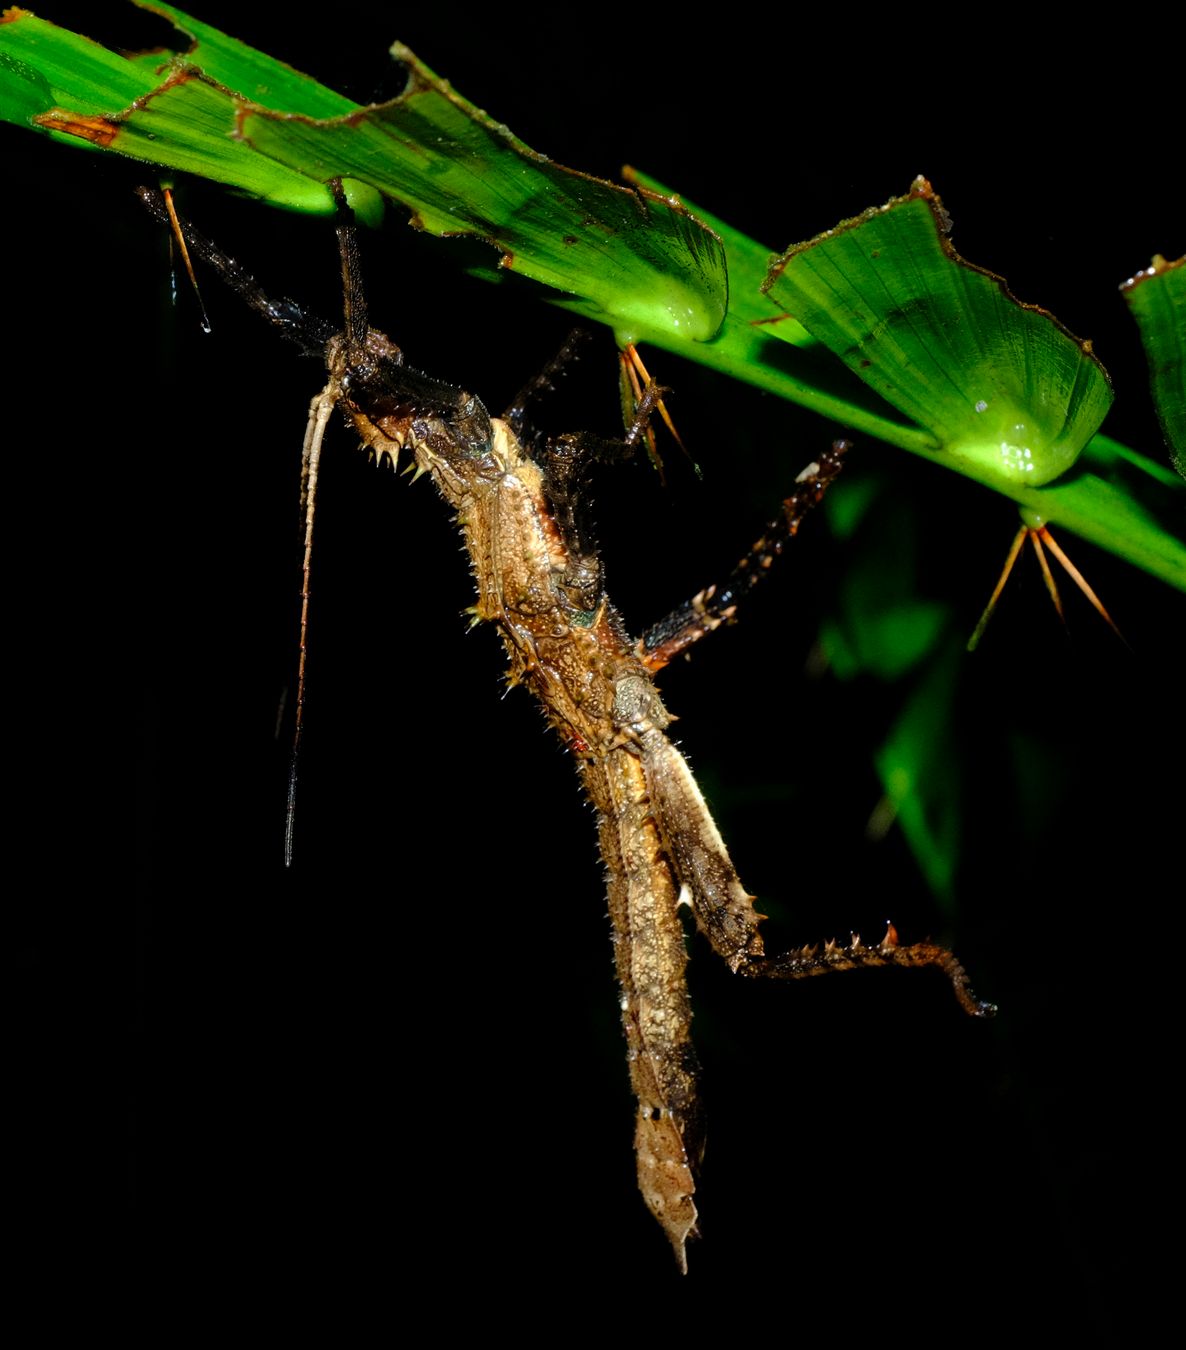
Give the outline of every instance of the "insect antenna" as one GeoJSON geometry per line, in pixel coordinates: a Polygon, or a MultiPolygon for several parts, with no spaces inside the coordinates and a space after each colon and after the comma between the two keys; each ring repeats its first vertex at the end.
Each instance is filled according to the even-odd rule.
{"type": "MultiPolygon", "coordinates": [[[[301,482],[301,505],[304,515],[304,527],[297,691],[287,790],[284,845],[284,865],[291,868],[294,854],[298,773],[307,688],[307,663],[309,640],[309,618],[316,503],[321,456],[325,432],[342,391],[337,375],[333,374],[311,404],[302,451],[301,482]]],[[[336,229],[342,278],[346,345],[348,366],[365,358],[369,331],[367,306],[361,271],[361,262],[353,214],[346,201],[340,180],[331,183],[339,214],[336,229]]]]}
{"type": "Polygon", "coordinates": [[[292,866],[295,838],[295,820],[299,761],[307,686],[307,665],[311,576],[316,500],[321,453],[324,435],[337,400],[332,380],[314,399],[311,405],[302,451],[301,486],[301,506],[304,516],[304,527],[298,668],[293,732],[287,786],[284,844],[284,862],[286,869],[292,866]]]}

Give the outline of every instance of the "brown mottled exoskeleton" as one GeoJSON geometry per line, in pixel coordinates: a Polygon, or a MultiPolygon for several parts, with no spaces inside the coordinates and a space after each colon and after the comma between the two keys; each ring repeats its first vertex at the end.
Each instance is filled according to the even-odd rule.
{"type": "MultiPolygon", "coordinates": [[[[637,1101],[635,1144],[639,1188],[686,1271],[686,1240],[696,1234],[695,1181],[704,1143],[679,906],[688,905],[699,929],[735,973],[752,977],[797,978],[868,966],[938,966],[946,973],[963,1008],[978,1017],[993,1010],[971,994],[965,974],[951,952],[930,944],[900,946],[892,925],[875,947],[854,940],[766,956],[753,899],[743,886],[687,763],[665,733],[671,720],[652,677],[670,658],[732,616],[738,595],[754,583],[840,469],[844,443],[836,443],[803,471],[782,512],[723,587],[708,589],[634,642],[607,595],[598,552],[589,538],[581,502],[582,458],[606,447],[590,436],[529,436],[521,398],[504,418],[491,417],[478,398],[406,367],[399,347],[368,325],[358,282],[353,233],[339,229],[347,300],[344,332],[305,317],[292,302],[270,302],[243,271],[186,225],[187,241],[256,309],[307,347],[325,349],[330,379],[312,404],[306,446],[306,496],[313,496],[321,438],[335,407],[341,409],[377,462],[411,455],[418,473],[428,473],[457,515],[478,587],[475,619],[496,624],[508,652],[511,684],[527,684],[575,757],[585,792],[597,810],[632,1087],[637,1101]]],[[[660,391],[646,392],[626,444],[639,440],[660,391]]],[[[163,214],[152,193],[143,193],[150,210],[163,214]]]]}

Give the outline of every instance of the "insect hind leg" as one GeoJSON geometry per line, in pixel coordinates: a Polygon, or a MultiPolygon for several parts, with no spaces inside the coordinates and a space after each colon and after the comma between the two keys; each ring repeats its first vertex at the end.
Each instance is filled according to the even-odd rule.
{"type": "Polygon", "coordinates": [[[845,945],[831,941],[822,945],[806,946],[775,956],[749,956],[737,966],[737,972],[745,976],[784,979],[799,979],[839,971],[890,966],[913,968],[932,966],[939,968],[947,977],[962,1008],[973,1017],[992,1017],[997,1011],[995,1004],[978,999],[972,991],[969,979],[961,964],[951,951],[930,943],[900,945],[896,929],[891,922],[880,945],[866,946],[857,934],[845,945]]]}

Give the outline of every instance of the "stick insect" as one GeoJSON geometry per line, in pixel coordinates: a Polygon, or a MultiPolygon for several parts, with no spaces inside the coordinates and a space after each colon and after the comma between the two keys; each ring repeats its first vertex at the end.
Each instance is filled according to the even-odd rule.
{"type": "MultiPolygon", "coordinates": [[[[496,625],[508,654],[510,683],[528,686],[576,761],[584,792],[596,810],[632,1089],[637,1102],[634,1140],[639,1190],[686,1273],[686,1241],[697,1235],[696,1180],[704,1143],[680,907],[689,907],[698,930],[734,973],[751,978],[793,979],[876,966],[939,967],[967,1013],[984,1017],[994,1010],[973,996],[964,971],[950,951],[928,943],[902,945],[891,923],[879,944],[831,942],[767,956],[757,912],[683,756],[666,734],[671,720],[653,676],[676,655],[732,617],[739,595],[755,582],[839,472],[845,444],[837,441],[802,472],[782,512],[722,588],[708,588],[633,642],[607,593],[585,501],[584,479],[589,459],[610,449],[587,434],[541,435],[529,427],[526,404],[551,373],[533,382],[503,417],[491,417],[478,397],[415,371],[392,340],[368,323],[353,229],[346,222],[337,229],[346,301],[343,331],[307,315],[294,302],[270,300],[244,271],[186,223],[185,239],[254,309],[308,350],[325,352],[329,381],[312,402],[306,445],[308,488],[312,495],[323,436],[336,407],[353,427],[370,457],[395,466],[410,456],[416,475],[429,475],[457,517],[478,587],[473,621],[496,625]]],[[[637,444],[662,391],[647,390],[624,444],[637,444]]],[[[142,200],[159,219],[166,215],[156,194],[142,189],[142,200]]]]}

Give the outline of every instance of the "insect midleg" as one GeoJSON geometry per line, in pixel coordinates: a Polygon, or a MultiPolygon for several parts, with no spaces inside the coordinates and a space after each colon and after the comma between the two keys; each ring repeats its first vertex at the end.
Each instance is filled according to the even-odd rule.
{"type": "Polygon", "coordinates": [[[796,535],[807,513],[820,503],[826,490],[840,472],[842,455],[850,448],[846,441],[837,441],[798,476],[798,488],[784,500],[782,514],[768,524],[762,535],[739,561],[723,584],[709,586],[670,614],[644,631],[635,650],[650,671],[658,671],[696,642],[733,618],[738,604],[767,574],[786,543],[796,535]]]}

